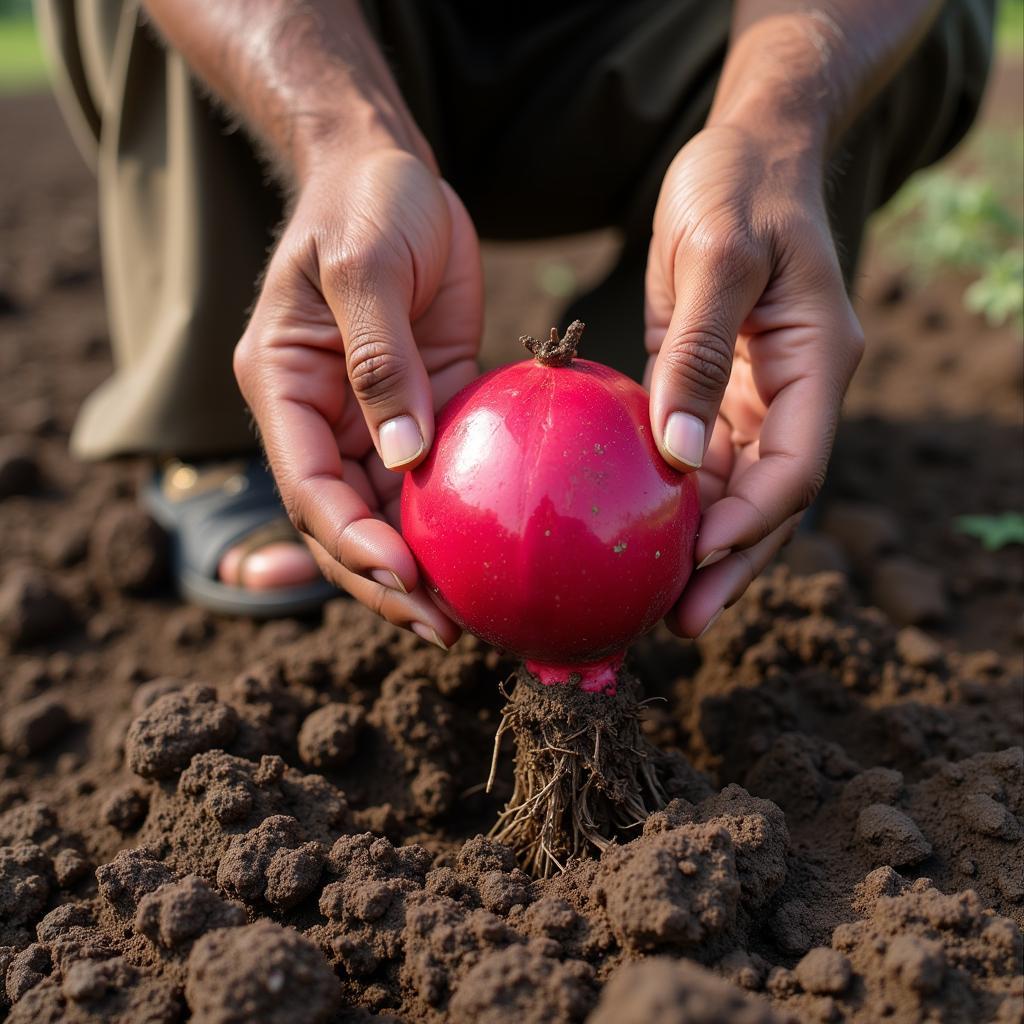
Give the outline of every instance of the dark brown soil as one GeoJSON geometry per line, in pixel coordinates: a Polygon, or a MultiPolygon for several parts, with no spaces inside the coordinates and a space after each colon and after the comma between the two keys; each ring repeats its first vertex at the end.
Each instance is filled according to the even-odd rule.
{"type": "MultiPolygon", "coordinates": [[[[1021,347],[1011,330],[991,331],[960,311],[956,281],[913,293],[872,257],[860,289],[870,351],[853,391],[818,532],[805,535],[701,643],[683,644],[660,632],[635,647],[631,664],[655,703],[644,712],[646,738],[693,766],[686,791],[647,819],[639,836],[542,883],[523,875],[509,850],[483,837],[511,792],[511,750],[502,755],[493,794],[483,793],[509,662],[469,637],[446,656],[340,598],[313,621],[258,624],[217,619],[178,604],[169,592],[162,544],[131,504],[142,467],[129,463],[84,468],[66,456],[67,433],[80,400],[108,371],[93,189],[47,97],[0,101],[0,372],[0,954],[0,1014],[13,1022],[334,1021],[548,1022],[1019,1021],[1023,1006],[1020,923],[1024,920],[1021,651],[1023,570],[1020,547],[991,553],[952,529],[953,515],[1021,508],[1021,347]]],[[[492,328],[510,337],[556,322],[517,267],[558,254],[587,275],[605,260],[607,238],[583,245],[490,250],[492,328]]]]}

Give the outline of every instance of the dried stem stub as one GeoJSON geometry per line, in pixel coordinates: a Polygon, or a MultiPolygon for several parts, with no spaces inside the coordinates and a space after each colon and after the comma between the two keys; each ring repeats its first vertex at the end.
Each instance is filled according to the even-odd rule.
{"type": "Polygon", "coordinates": [[[563,871],[571,859],[601,853],[618,838],[633,839],[650,813],[663,808],[671,797],[665,790],[673,773],[671,759],[649,743],[641,731],[641,686],[636,678],[621,668],[615,696],[586,693],[571,685],[545,685],[520,666],[495,739],[495,758],[488,790],[493,782],[499,745],[505,732],[512,732],[516,746],[513,794],[489,835],[513,849],[523,869],[539,878],[563,871]]]}
{"type": "Polygon", "coordinates": [[[552,327],[548,339],[537,340],[530,336],[520,336],[520,341],[539,363],[548,367],[568,367],[576,356],[579,343],[586,326],[578,319],[570,324],[564,335],[560,339],[556,328],[552,327]]]}

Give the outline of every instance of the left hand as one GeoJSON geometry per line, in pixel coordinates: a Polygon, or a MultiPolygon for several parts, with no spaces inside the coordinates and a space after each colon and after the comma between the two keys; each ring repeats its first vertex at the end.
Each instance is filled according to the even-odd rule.
{"type": "Polygon", "coordinates": [[[696,636],[737,599],[786,542],[823,483],[843,397],[863,350],[863,337],[845,289],[823,199],[823,160],[758,131],[723,123],[703,130],[680,151],[666,174],[657,206],[646,280],[645,336],[652,429],[665,459],[680,470],[697,472],[704,512],[694,559],[699,567],[666,621],[682,636],[696,636]]]}

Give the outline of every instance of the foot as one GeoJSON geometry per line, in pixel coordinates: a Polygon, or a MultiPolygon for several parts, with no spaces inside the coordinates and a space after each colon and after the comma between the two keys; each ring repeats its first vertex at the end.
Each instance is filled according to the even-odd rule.
{"type": "MultiPolygon", "coordinates": [[[[294,540],[276,538],[261,544],[256,537],[244,539],[225,553],[218,565],[218,578],[225,584],[260,591],[289,588],[313,583],[321,577],[313,556],[297,533],[294,540]]],[[[181,500],[214,488],[230,487],[240,466],[234,463],[198,468],[175,460],[167,467],[163,487],[169,498],[181,500]]]]}

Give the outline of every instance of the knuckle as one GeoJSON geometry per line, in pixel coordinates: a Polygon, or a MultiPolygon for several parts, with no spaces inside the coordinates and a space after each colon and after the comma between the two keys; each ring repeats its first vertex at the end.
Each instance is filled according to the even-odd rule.
{"type": "Polygon", "coordinates": [[[761,246],[747,229],[742,226],[734,226],[726,229],[707,233],[698,242],[698,254],[703,264],[717,269],[724,276],[731,280],[741,277],[748,273],[758,264],[761,254],[761,246]]]}
{"type": "Polygon", "coordinates": [[[851,363],[851,374],[855,370],[862,360],[866,346],[865,334],[857,318],[852,316],[852,322],[847,337],[847,349],[851,363]]]}
{"type": "Polygon", "coordinates": [[[713,328],[689,332],[677,338],[664,352],[668,371],[674,383],[696,399],[703,401],[713,400],[720,396],[730,379],[732,364],[732,341],[727,338],[724,331],[713,328]]]}
{"type": "Polygon", "coordinates": [[[394,254],[381,236],[375,237],[360,237],[339,242],[332,247],[323,270],[324,283],[344,295],[371,286],[378,277],[391,266],[394,254]]]}
{"type": "Polygon", "coordinates": [[[308,485],[303,481],[294,486],[287,488],[279,487],[282,504],[289,521],[296,531],[307,534],[311,533],[309,526],[309,518],[306,511],[308,507],[308,485]]]}
{"type": "Polygon", "coordinates": [[[406,361],[391,341],[376,331],[367,331],[348,338],[346,348],[348,375],[354,395],[361,403],[372,407],[390,399],[401,386],[406,370],[406,361]]]}
{"type": "Polygon", "coordinates": [[[232,364],[234,375],[244,395],[252,377],[255,361],[254,341],[250,333],[246,332],[237,343],[233,351],[232,364]]]}
{"type": "Polygon", "coordinates": [[[827,476],[828,462],[827,457],[823,457],[815,463],[809,476],[805,479],[798,495],[799,502],[797,511],[801,512],[805,510],[811,505],[823,488],[827,476]]]}

